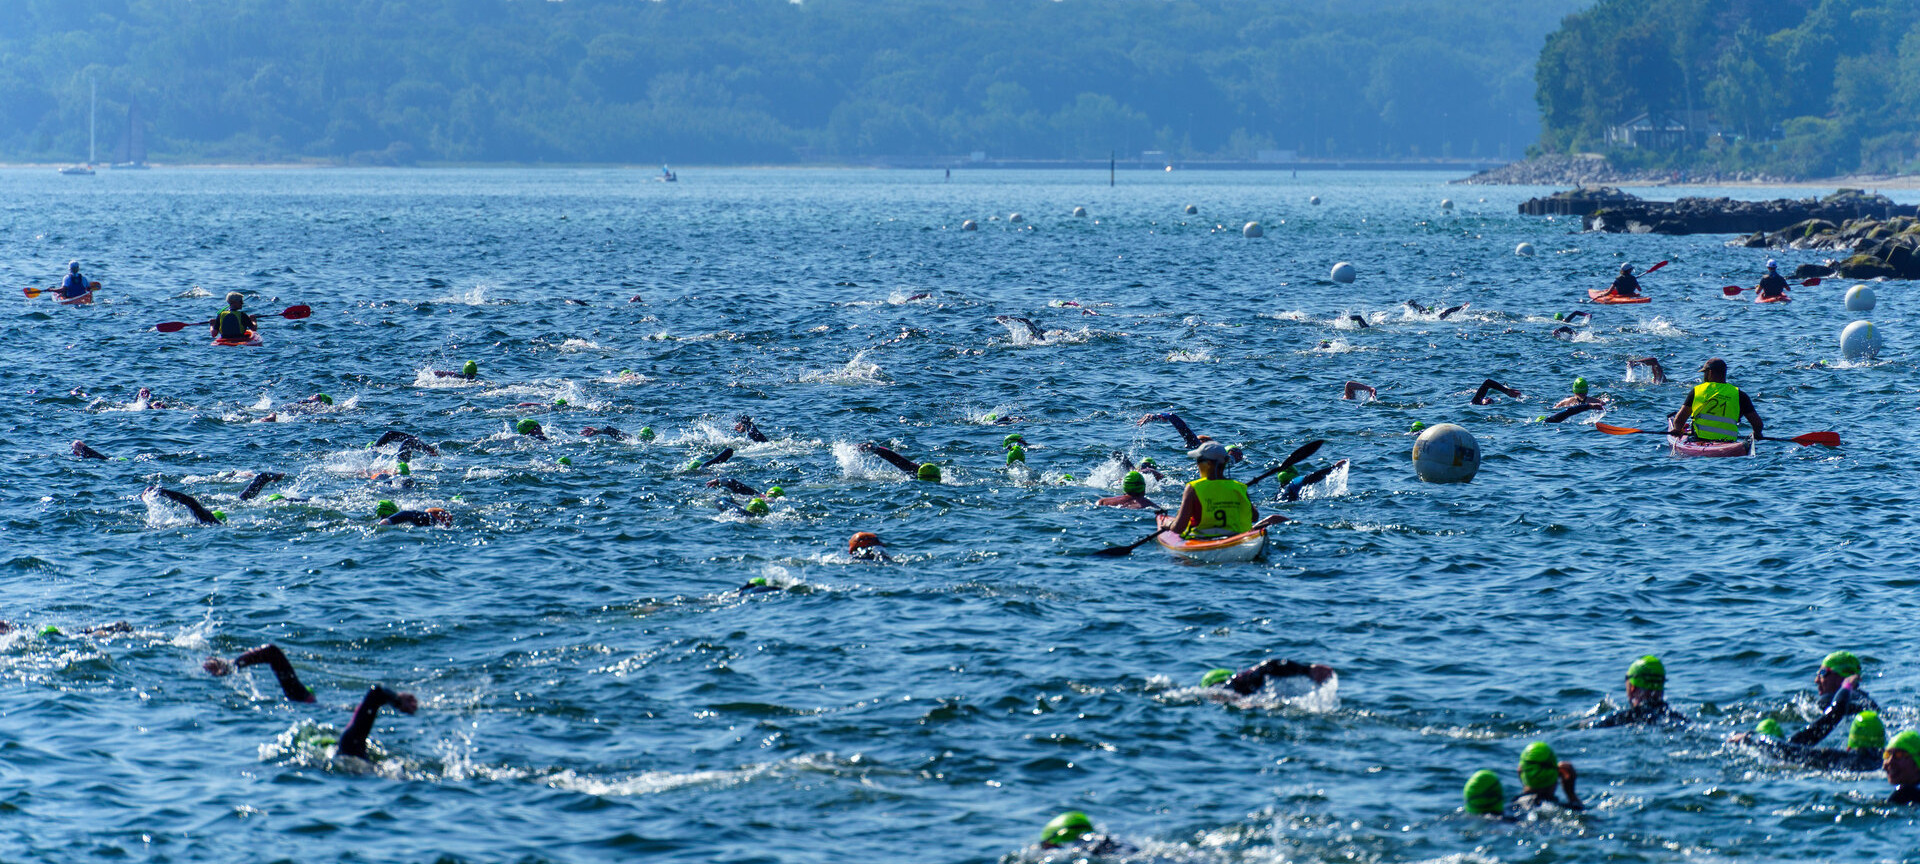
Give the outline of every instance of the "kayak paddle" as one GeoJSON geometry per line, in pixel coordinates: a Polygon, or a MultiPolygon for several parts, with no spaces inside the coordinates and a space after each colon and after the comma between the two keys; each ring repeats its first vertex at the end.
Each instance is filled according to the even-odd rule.
{"type": "Polygon", "coordinates": [[[1277,466],[1257,476],[1245,484],[1250,487],[1260,481],[1276,474],[1314,455],[1324,444],[1325,440],[1314,440],[1298,448],[1277,466]]]}
{"type": "Polygon", "coordinates": [[[1092,554],[1099,557],[1125,557],[1139,547],[1153,540],[1161,531],[1156,522],[1156,530],[1142,539],[1126,545],[1110,547],[1098,551],[1092,554]]]}
{"type": "MultiPolygon", "coordinates": [[[[23,289],[23,293],[27,298],[32,299],[37,298],[45,294],[55,293],[60,290],[58,287],[44,289],[38,288],[27,288],[23,289]]],[[[100,283],[96,281],[89,283],[88,291],[97,291],[100,287],[100,283]]]]}
{"type": "MultiPolygon", "coordinates": [[[[190,326],[204,326],[212,324],[216,318],[206,321],[194,323],[182,322],[164,322],[155,326],[156,331],[163,333],[177,332],[190,326]]],[[[311,316],[311,307],[304,305],[295,305],[278,315],[288,320],[299,320],[311,316]]]]}
{"type": "MultiPolygon", "coordinates": [[[[1757,440],[1787,440],[1802,446],[1819,445],[1831,447],[1842,446],[1838,432],[1824,431],[1805,434],[1786,439],[1762,437],[1757,440]]],[[[1626,427],[1613,426],[1605,423],[1596,423],[1595,428],[1610,435],[1645,434],[1667,434],[1665,430],[1648,430],[1626,427]]]]}
{"type": "MultiPolygon", "coordinates": [[[[1298,448],[1279,465],[1255,478],[1246,485],[1250,486],[1312,456],[1325,444],[1325,440],[1314,440],[1298,448]]],[[[1098,551],[1092,554],[1101,557],[1123,557],[1156,538],[1161,531],[1156,521],[1156,531],[1128,545],[1109,547],[1098,551]]],[[[1303,485],[1309,485],[1322,479],[1337,466],[1330,466],[1308,475],[1308,481],[1303,485]]]]}
{"type": "MultiPolygon", "coordinates": [[[[1721,289],[1726,296],[1733,297],[1746,290],[1757,290],[1757,288],[1751,289],[1738,286],[1724,286],[1721,289]]],[[[1804,280],[1800,283],[1801,287],[1816,287],[1822,283],[1822,278],[1818,277],[1814,277],[1804,280]]]]}

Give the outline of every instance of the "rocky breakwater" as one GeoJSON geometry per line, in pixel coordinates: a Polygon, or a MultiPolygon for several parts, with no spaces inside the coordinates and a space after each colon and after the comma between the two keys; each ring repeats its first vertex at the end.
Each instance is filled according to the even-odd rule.
{"type": "Polygon", "coordinates": [[[1778,199],[1766,201],[1738,201],[1727,198],[1683,198],[1674,202],[1651,202],[1609,187],[1587,188],[1530,200],[1519,206],[1522,215],[1581,215],[1586,230],[1614,233],[1650,233],[1674,235],[1709,233],[1744,234],[1775,231],[1815,219],[1837,224],[1865,218],[1883,220],[1920,213],[1920,208],[1900,205],[1883,196],[1846,188],[1822,199],[1778,199]]]}
{"type": "Polygon", "coordinates": [[[1844,253],[1823,265],[1803,264],[1795,270],[1794,278],[1838,276],[1849,279],[1920,279],[1920,219],[1912,215],[1901,215],[1886,219],[1863,217],[1839,222],[1823,219],[1809,219],[1776,231],[1753,233],[1740,243],[1750,248],[1773,248],[1799,250],[1825,250],[1844,253]]]}

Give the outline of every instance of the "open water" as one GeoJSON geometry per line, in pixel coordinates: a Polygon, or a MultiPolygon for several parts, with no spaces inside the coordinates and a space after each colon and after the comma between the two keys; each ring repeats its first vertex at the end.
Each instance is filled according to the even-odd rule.
{"type": "Polygon", "coordinates": [[[1901,860],[1920,856],[1913,811],[1886,809],[1884,778],[1790,768],[1721,742],[1766,715],[1804,723],[1820,656],[1855,649],[1894,731],[1920,724],[1912,426],[1920,419],[1906,285],[1880,286],[1881,360],[1838,364],[1842,285],[1798,290],[1784,307],[1724,300],[1717,287],[1754,282],[1766,253],[1724,247],[1725,237],[1583,236],[1572,223],[1513,215],[1534,189],[1445,187],[1442,175],[1229,173],[1105,174],[688,170],[676,185],[621,170],[155,171],[82,178],[0,171],[0,273],[14,292],[0,361],[0,615],[20,628],[0,642],[0,861],[1032,861],[1041,824],[1077,808],[1157,861],[1901,860]],[[1269,466],[1309,439],[1352,466],[1292,505],[1258,500],[1293,517],[1262,564],[1182,566],[1151,545],[1120,561],[1085,554],[1144,535],[1146,514],[1090,506],[1118,489],[1117,449],[1190,476],[1172,429],[1134,420],[1166,409],[1269,466]],[[1605,422],[1656,429],[1709,355],[1725,357],[1776,435],[1836,429],[1842,450],[1765,443],[1747,460],[1674,460],[1661,439],[1534,422],[1578,374],[1615,401],[1605,422]],[[1590,813],[1505,825],[1459,815],[1461,782],[1483,766],[1512,779],[1519,749],[1541,738],[1578,766],[1590,813]],[[1689,731],[1576,728],[1646,652],[1667,660],[1671,701],[1700,722],[1689,731]],[[1194,688],[1203,671],[1273,656],[1336,666],[1335,687],[1222,705],[1194,688]],[[372,771],[310,744],[375,682],[420,695],[418,715],[382,715],[372,771]],[[1472,485],[1419,484],[1407,460],[1414,420],[1465,424],[1487,455],[1472,485]],[[154,323],[208,319],[231,289],[257,311],[311,304],[311,319],[266,321],[262,349],[212,348],[202,328],[160,335],[154,323]],[[289,652],[319,703],[287,703],[263,669],[216,680],[198,665],[271,640],[289,652]],[[367,480],[395,459],[365,446],[390,428],[439,444],[398,492],[367,480]],[[1639,307],[1585,306],[1621,263],[1670,260],[1639,307]],[[52,283],[71,257],[106,286],[92,308],[66,309],[16,292],[52,283]],[[764,519],[722,511],[713,475],[787,489],[764,519]],[[452,511],[453,529],[373,528],[370,514],[379,498],[452,511]],[[944,484],[913,483],[855,448],[868,440],[947,466],[944,484]],[[140,497],[155,482],[191,493],[230,516],[217,528],[140,497]],[[844,544],[857,529],[886,537],[894,563],[853,563],[844,544]],[[234,500],[256,470],[285,471],[282,502],[234,500]],[[1486,375],[1527,393],[1483,408],[1466,403],[1486,375]],[[1028,439],[1028,471],[1003,469],[1000,441],[1011,430],[1028,439]],[[652,443],[581,439],[582,427],[658,430],[652,443]],[[1675,383],[1631,381],[1627,358],[1657,356],[1675,383]],[[1553,312],[1594,311],[1572,342],[1553,338],[1553,312]],[[1444,322],[1405,310],[1405,300],[1472,307],[1444,322]],[[728,445],[739,455],[707,476],[680,470],[728,445]],[[506,434],[524,416],[554,433],[546,444],[506,434]],[[745,412],[774,439],[754,445],[730,429],[745,412]],[[1374,403],[1341,401],[1349,378],[1381,388],[1374,403]],[[728,592],[757,576],[787,589],[744,599],[728,592]],[[124,461],[79,461],[66,452],[75,438],[124,461]],[[995,323],[995,314],[1031,317],[1044,339],[995,323]],[[337,405],[304,413],[286,406],[320,391],[337,405]],[[481,382],[434,379],[471,358],[481,382]],[[1341,259],[1360,269],[1350,287],[1325,278],[1341,259]],[[122,619],[133,632],[87,636],[85,628],[122,619]],[[171,410],[140,410],[143,385],[171,410]]]}

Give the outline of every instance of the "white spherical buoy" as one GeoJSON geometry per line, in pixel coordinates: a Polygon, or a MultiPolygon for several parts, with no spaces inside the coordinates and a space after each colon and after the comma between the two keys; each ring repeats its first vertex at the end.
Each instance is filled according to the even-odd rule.
{"type": "Polygon", "coordinates": [[[1078,218],[1083,218],[1087,216],[1087,210],[1082,206],[1076,206],[1073,210],[1071,216],[1078,218]]]}
{"type": "Polygon", "coordinates": [[[1451,210],[1454,208],[1454,204],[1451,199],[1444,199],[1439,203],[1442,210],[1451,210]]]}
{"type": "Polygon", "coordinates": [[[1331,277],[1334,281],[1342,283],[1353,283],[1358,273],[1352,264],[1346,262],[1338,262],[1331,269],[1331,277]]]}
{"type": "Polygon", "coordinates": [[[1322,204],[1321,199],[1317,196],[1310,196],[1309,200],[1309,204],[1316,206],[1322,204]]]}
{"type": "Polygon", "coordinates": [[[1189,204],[1185,206],[1185,207],[1183,212],[1188,215],[1197,215],[1199,211],[1195,205],[1189,204]]]}
{"type": "Polygon", "coordinates": [[[1258,221],[1250,221],[1244,225],[1242,231],[1244,236],[1248,238],[1259,238],[1264,236],[1264,228],[1258,221]]]}
{"type": "Polygon", "coordinates": [[[1535,254],[1535,248],[1530,242],[1520,242],[1515,250],[1515,255],[1523,257],[1533,257],[1535,254]]]}
{"type": "Polygon", "coordinates": [[[1432,483],[1462,483],[1470,481],[1477,474],[1481,456],[1476,439],[1465,429],[1455,424],[1441,423],[1428,428],[1418,436],[1412,450],[1412,462],[1420,480],[1432,483]]]}
{"type": "Polygon", "coordinates": [[[1024,221],[1023,215],[1017,212],[1014,212],[1008,218],[1008,222],[1013,223],[1020,223],[1024,221]]]}
{"type": "Polygon", "coordinates": [[[1854,286],[1848,290],[1845,296],[1845,307],[1847,311],[1862,312],[1872,311],[1876,304],[1876,296],[1869,286],[1863,284],[1854,286]]]}
{"type": "Polygon", "coordinates": [[[970,219],[962,222],[961,230],[966,231],[976,231],[978,227],[976,222],[970,219]]]}
{"type": "Polygon", "coordinates": [[[1843,357],[1850,360],[1870,358],[1876,355],[1882,346],[1876,329],[1871,322],[1862,320],[1850,323],[1842,331],[1840,337],[1840,346],[1843,357]]]}

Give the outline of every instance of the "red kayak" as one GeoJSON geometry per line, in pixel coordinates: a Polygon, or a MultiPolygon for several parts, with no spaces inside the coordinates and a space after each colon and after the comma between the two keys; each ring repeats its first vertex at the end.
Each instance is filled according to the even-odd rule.
{"type": "Polygon", "coordinates": [[[1716,457],[1741,457],[1751,455],[1752,443],[1751,438],[1724,442],[1689,439],[1683,436],[1668,435],[1667,439],[1670,445],[1672,455],[1679,458],[1716,457]]]}
{"type": "Polygon", "coordinates": [[[260,347],[263,343],[256,331],[248,330],[244,339],[233,339],[217,338],[213,340],[212,345],[222,347],[260,347]]]}
{"type": "Polygon", "coordinates": [[[1782,303],[1791,302],[1791,298],[1784,293],[1770,297],[1756,294],[1755,303],[1782,303]]]}
{"type": "Polygon", "coordinates": [[[1625,297],[1612,293],[1610,289],[1589,289],[1588,292],[1591,302],[1602,304],[1638,304],[1650,302],[1651,298],[1644,296],[1625,297]]]}

